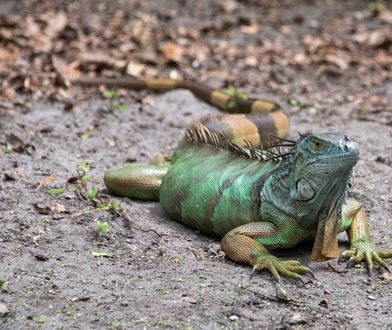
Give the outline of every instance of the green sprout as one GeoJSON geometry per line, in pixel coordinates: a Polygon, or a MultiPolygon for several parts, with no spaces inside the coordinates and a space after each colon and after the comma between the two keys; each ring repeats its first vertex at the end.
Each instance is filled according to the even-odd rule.
{"type": "Polygon", "coordinates": [[[53,189],[50,189],[46,190],[46,193],[52,196],[57,196],[63,194],[65,191],[65,189],[61,188],[57,188],[53,189]]]}
{"type": "Polygon", "coordinates": [[[97,188],[93,187],[88,189],[86,194],[88,199],[91,201],[93,201],[97,194],[98,190],[97,188]]]}
{"type": "Polygon", "coordinates": [[[127,106],[125,104],[121,103],[117,104],[114,107],[114,109],[121,113],[127,110],[127,106]]]}
{"type": "Polygon", "coordinates": [[[289,99],[288,102],[291,106],[295,107],[301,110],[305,108],[306,108],[307,105],[296,98],[294,97],[293,97],[289,99]]]}
{"type": "Polygon", "coordinates": [[[238,90],[232,86],[230,86],[226,89],[225,90],[226,94],[237,99],[245,101],[248,99],[248,95],[245,93],[238,90]]]}
{"type": "Polygon", "coordinates": [[[108,99],[115,99],[118,95],[117,91],[113,90],[104,90],[102,93],[103,96],[108,99]]]}
{"type": "Polygon", "coordinates": [[[106,222],[97,221],[95,226],[96,232],[99,237],[103,237],[107,236],[111,231],[112,233],[112,227],[106,222]]]}

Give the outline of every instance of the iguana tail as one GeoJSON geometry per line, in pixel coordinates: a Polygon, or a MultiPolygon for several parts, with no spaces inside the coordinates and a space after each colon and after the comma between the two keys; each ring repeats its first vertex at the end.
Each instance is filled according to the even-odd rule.
{"type": "MultiPolygon", "coordinates": [[[[216,107],[222,111],[231,114],[208,116],[194,122],[190,129],[203,134],[210,131],[220,133],[222,135],[210,135],[214,137],[226,138],[239,148],[247,148],[252,147],[267,148],[277,142],[276,138],[283,138],[287,135],[289,123],[288,118],[277,103],[272,100],[248,98],[247,95],[232,88],[224,91],[214,89],[196,82],[167,79],[149,79],[145,80],[129,78],[109,78],[99,77],[95,78],[82,77],[69,79],[71,83],[88,86],[97,86],[104,85],[108,87],[113,87],[137,90],[146,89],[161,91],[184,89],[191,91],[196,97],[216,107]]],[[[151,200],[158,200],[162,177],[167,173],[171,163],[167,162],[163,164],[129,164],[107,171],[104,178],[106,187],[115,194],[128,197],[151,200]]],[[[186,138],[181,145],[185,146],[186,138]]]]}
{"type": "Polygon", "coordinates": [[[261,147],[268,144],[276,137],[282,138],[287,136],[289,123],[288,118],[277,102],[264,99],[249,98],[246,94],[231,88],[225,91],[214,89],[199,83],[190,81],[180,81],[169,79],[154,79],[110,78],[98,77],[94,78],[84,77],[70,79],[70,82],[78,85],[91,86],[97,86],[104,85],[110,87],[124,88],[136,90],[147,89],[160,91],[164,91],[178,89],[185,89],[191,91],[195,96],[204,101],[231,115],[211,116],[207,117],[195,122],[194,125],[201,125],[221,133],[227,136],[234,142],[242,146],[245,139],[256,147],[261,147]]]}
{"type": "Polygon", "coordinates": [[[105,185],[109,191],[116,195],[135,198],[145,200],[159,200],[159,191],[161,186],[162,178],[167,172],[171,164],[167,163],[162,165],[141,164],[137,163],[135,164],[126,164],[116,168],[111,169],[105,172],[104,179],[105,185]]]}

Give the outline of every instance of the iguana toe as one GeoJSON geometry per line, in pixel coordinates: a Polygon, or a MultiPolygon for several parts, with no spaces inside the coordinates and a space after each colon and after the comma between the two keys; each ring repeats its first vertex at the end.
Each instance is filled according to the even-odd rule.
{"type": "Polygon", "coordinates": [[[286,261],[282,261],[275,257],[271,255],[267,257],[259,257],[253,267],[253,274],[256,270],[260,270],[267,269],[271,273],[275,280],[279,282],[281,276],[282,276],[298,281],[304,282],[300,276],[300,274],[307,274],[312,272],[306,267],[301,265],[298,261],[290,260],[286,261]]]}
{"type": "Polygon", "coordinates": [[[380,266],[389,271],[389,268],[383,259],[392,258],[392,252],[384,252],[378,251],[370,241],[358,241],[352,243],[350,250],[344,251],[342,254],[343,257],[350,258],[348,262],[347,267],[349,267],[362,261],[365,261],[367,265],[369,276],[374,268],[374,262],[380,266]]]}

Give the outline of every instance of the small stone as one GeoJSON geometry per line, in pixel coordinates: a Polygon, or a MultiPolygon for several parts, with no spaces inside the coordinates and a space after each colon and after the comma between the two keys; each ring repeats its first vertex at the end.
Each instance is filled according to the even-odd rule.
{"type": "Polygon", "coordinates": [[[41,254],[37,254],[36,253],[35,258],[40,261],[45,261],[49,260],[49,257],[45,255],[41,254]]]}
{"type": "Polygon", "coordinates": [[[296,313],[292,314],[292,315],[289,320],[289,324],[293,324],[291,325],[297,324],[301,324],[305,323],[305,320],[300,313],[296,313]]]}
{"type": "Polygon", "coordinates": [[[233,321],[238,321],[238,316],[236,315],[230,315],[229,318],[229,320],[235,322],[233,321]]]}
{"type": "Polygon", "coordinates": [[[190,296],[185,296],[181,299],[184,301],[191,304],[197,304],[197,300],[194,298],[190,296]]]}
{"type": "Polygon", "coordinates": [[[368,299],[371,300],[375,300],[376,299],[375,296],[371,295],[368,295],[368,299]]]}
{"type": "Polygon", "coordinates": [[[2,317],[8,314],[9,312],[8,308],[7,307],[4,303],[0,303],[0,317],[2,317]]]}

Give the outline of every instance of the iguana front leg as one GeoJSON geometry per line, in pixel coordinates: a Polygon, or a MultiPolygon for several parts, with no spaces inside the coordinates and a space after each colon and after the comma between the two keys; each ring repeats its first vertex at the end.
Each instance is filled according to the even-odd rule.
{"type": "Polygon", "coordinates": [[[392,252],[382,252],[378,250],[372,242],[367,219],[362,203],[354,199],[348,199],[342,210],[342,218],[340,227],[340,231],[346,231],[350,241],[350,249],[343,252],[342,257],[349,257],[349,264],[358,263],[365,259],[369,269],[369,274],[372,270],[375,262],[384,268],[390,270],[383,259],[390,258],[392,257],[392,252]]]}
{"type": "Polygon", "coordinates": [[[232,230],[224,236],[221,245],[223,250],[229,258],[236,262],[251,264],[255,270],[260,270],[265,269],[269,270],[276,280],[280,279],[280,274],[295,280],[300,280],[299,274],[311,273],[309,269],[303,266],[297,261],[292,260],[286,261],[282,261],[269,253],[267,249],[282,248],[287,248],[294,245],[307,236],[298,226],[284,226],[280,228],[275,224],[271,222],[255,222],[243,225],[232,230]]]}

